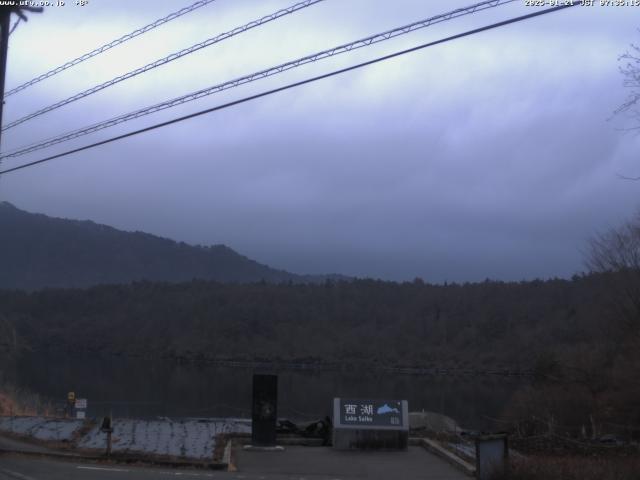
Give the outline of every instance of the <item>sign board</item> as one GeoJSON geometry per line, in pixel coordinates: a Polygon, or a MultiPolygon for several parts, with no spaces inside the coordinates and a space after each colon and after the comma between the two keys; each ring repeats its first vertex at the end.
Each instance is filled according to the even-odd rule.
{"type": "Polygon", "coordinates": [[[85,398],[77,398],[75,401],[75,408],[78,409],[86,409],[87,407],[87,399],[85,398]]]}
{"type": "Polygon", "coordinates": [[[402,401],[394,400],[364,400],[348,399],[340,398],[339,403],[340,425],[345,426],[349,425],[382,427],[383,426],[388,427],[398,428],[404,425],[404,420],[402,401]]]}
{"type": "Polygon", "coordinates": [[[109,416],[105,416],[102,421],[100,429],[104,432],[108,432],[112,431],[112,418],[109,416]]]}
{"type": "Polygon", "coordinates": [[[76,419],[80,419],[84,420],[86,418],[86,414],[84,410],[77,410],[76,413],[76,419]]]}
{"type": "Polygon", "coordinates": [[[71,391],[72,392],[68,392],[67,399],[68,402],[70,403],[74,403],[75,401],[75,392],[71,391]]]}
{"type": "Polygon", "coordinates": [[[333,419],[333,448],[338,450],[365,449],[406,450],[408,445],[409,424],[408,405],[407,400],[388,400],[368,399],[334,398],[333,419]]]}

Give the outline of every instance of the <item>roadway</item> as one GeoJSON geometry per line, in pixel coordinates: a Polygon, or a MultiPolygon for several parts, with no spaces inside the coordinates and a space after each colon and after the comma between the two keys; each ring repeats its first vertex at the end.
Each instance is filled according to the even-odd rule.
{"type": "MultiPolygon", "coordinates": [[[[64,461],[2,455],[0,459],[0,480],[82,480],[86,479],[105,480],[151,480],[176,478],[229,479],[243,478],[253,480],[259,478],[246,476],[240,477],[228,472],[214,472],[182,469],[178,470],[144,468],[116,465],[68,462],[64,461]]],[[[280,480],[280,477],[273,477],[273,480],[280,480]]]]}
{"type": "Polygon", "coordinates": [[[313,447],[291,447],[284,452],[274,453],[240,453],[237,464],[238,472],[232,472],[182,468],[178,469],[140,467],[123,464],[79,462],[11,454],[0,454],[0,480],[151,480],[177,478],[236,480],[348,480],[403,478],[403,480],[413,480],[428,478],[434,480],[464,480],[469,478],[438,458],[419,447],[410,447],[409,452],[360,452],[348,453],[313,447]]]}

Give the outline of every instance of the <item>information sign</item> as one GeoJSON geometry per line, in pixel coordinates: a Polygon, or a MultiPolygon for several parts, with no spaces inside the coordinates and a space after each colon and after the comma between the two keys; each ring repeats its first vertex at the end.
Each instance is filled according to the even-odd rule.
{"type": "Polygon", "coordinates": [[[409,422],[408,409],[408,402],[404,400],[370,399],[334,398],[332,448],[340,450],[361,449],[407,450],[408,445],[409,422]]]}
{"type": "Polygon", "coordinates": [[[404,424],[403,419],[403,410],[402,401],[396,400],[361,400],[340,398],[340,423],[344,425],[373,426],[378,427],[382,426],[399,428],[404,424]]]}

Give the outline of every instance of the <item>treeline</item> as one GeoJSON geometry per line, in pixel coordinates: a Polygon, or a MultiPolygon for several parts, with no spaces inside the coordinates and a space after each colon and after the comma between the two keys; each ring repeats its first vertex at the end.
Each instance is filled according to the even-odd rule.
{"type": "Polygon", "coordinates": [[[402,284],[370,280],[316,284],[281,284],[257,283],[242,285],[200,281],[177,284],[145,282],[78,289],[54,289],[31,292],[0,290],[0,343],[12,351],[52,351],[173,358],[179,361],[205,362],[222,360],[327,363],[346,365],[413,366],[485,371],[489,370],[530,371],[535,374],[534,383],[518,392],[505,410],[505,417],[520,434],[558,433],[598,437],[609,425],[640,426],[640,364],[638,324],[623,321],[615,298],[621,281],[628,285],[623,273],[601,273],[542,281],[431,285],[418,280],[402,284]]]}
{"type": "Polygon", "coordinates": [[[434,365],[456,367],[529,369],[568,348],[601,341],[600,320],[607,313],[601,274],[568,279],[509,283],[488,281],[474,284],[429,285],[419,280],[403,284],[369,280],[346,282],[327,282],[321,285],[260,283],[238,285],[199,281],[177,284],[138,282],[127,285],[98,286],[83,290],[45,290],[36,292],[0,291],[0,319],[15,328],[21,343],[33,349],[54,349],[195,359],[251,359],[325,361],[362,361],[398,365],[434,365]]]}

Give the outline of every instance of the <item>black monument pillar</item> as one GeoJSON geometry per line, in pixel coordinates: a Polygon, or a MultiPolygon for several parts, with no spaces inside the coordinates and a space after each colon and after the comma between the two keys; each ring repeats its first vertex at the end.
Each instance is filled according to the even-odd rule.
{"type": "Polygon", "coordinates": [[[276,447],[276,441],[277,401],[277,375],[267,375],[253,374],[253,396],[252,419],[252,445],[262,447],[276,447]]]}

